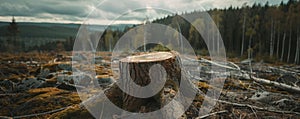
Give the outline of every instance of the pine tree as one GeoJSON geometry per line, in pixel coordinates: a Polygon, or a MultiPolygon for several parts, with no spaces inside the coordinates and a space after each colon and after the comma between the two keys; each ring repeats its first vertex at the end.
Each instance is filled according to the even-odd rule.
{"type": "Polygon", "coordinates": [[[18,38],[17,38],[20,31],[19,30],[18,26],[14,17],[13,16],[12,21],[7,28],[8,33],[7,34],[9,39],[8,44],[8,48],[6,48],[10,51],[21,51],[20,47],[19,46],[21,45],[19,40],[18,42],[18,38]]]}

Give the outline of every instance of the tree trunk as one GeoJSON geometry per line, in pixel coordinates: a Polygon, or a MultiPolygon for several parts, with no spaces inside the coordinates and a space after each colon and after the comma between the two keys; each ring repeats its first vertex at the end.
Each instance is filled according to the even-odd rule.
{"type": "MultiPolygon", "coordinates": [[[[122,106],[125,110],[134,112],[138,112],[144,107],[148,108],[150,104],[155,108],[162,107],[170,101],[170,98],[166,97],[165,94],[164,87],[170,88],[175,94],[178,90],[179,84],[180,83],[181,75],[180,61],[177,53],[173,52],[155,52],[133,56],[128,57],[120,60],[120,80],[121,84],[127,93],[123,93],[123,104],[122,106]],[[144,95],[146,90],[150,96],[148,97],[134,96],[129,94],[144,95]],[[154,84],[150,88],[146,88],[146,87],[151,85],[154,84]],[[151,93],[156,94],[151,96],[151,93]],[[163,87],[159,87],[160,84],[163,87]],[[160,93],[154,93],[158,91],[160,93]],[[145,90],[141,89],[145,88],[145,90]]],[[[146,112],[156,110],[152,108],[146,112]]]]}
{"type": "Polygon", "coordinates": [[[298,41],[299,41],[297,45],[298,45],[298,54],[297,57],[298,55],[296,62],[296,64],[299,64],[300,56],[300,37],[298,37],[298,41]]]}
{"type": "MultiPolygon", "coordinates": [[[[147,27],[144,23],[145,27],[144,25],[144,38],[143,36],[144,40],[143,38],[143,45],[144,43],[143,47],[143,51],[146,52],[146,47],[147,33],[147,27]]],[[[146,22],[147,24],[147,21],[146,22]]]]}
{"type": "Polygon", "coordinates": [[[276,22],[275,20],[273,27],[273,41],[272,50],[272,54],[271,54],[273,58],[275,50],[276,38],[276,22]]]}
{"type": "Polygon", "coordinates": [[[269,30],[271,30],[270,43],[270,57],[272,57],[273,53],[273,30],[274,32],[273,27],[274,29],[273,24],[273,20],[272,18],[271,25],[271,29],[269,30]]]}
{"type": "MultiPolygon", "coordinates": [[[[252,73],[252,63],[251,65],[252,61],[252,50],[251,46],[252,40],[252,35],[250,35],[249,43],[248,48],[248,59],[250,60],[249,64],[250,70],[250,74],[253,74],[252,73]]],[[[252,75],[250,75],[250,76],[251,76],[252,75]]]]}
{"type": "Polygon", "coordinates": [[[289,43],[288,54],[287,58],[287,62],[291,61],[290,60],[291,47],[292,33],[292,29],[290,27],[290,32],[289,43]]]}
{"type": "Polygon", "coordinates": [[[181,28],[178,22],[177,21],[177,25],[180,35],[179,33],[180,43],[179,41],[180,44],[181,49],[180,47],[181,51],[182,53],[183,51],[183,41],[181,28]]]}
{"type": "Polygon", "coordinates": [[[281,58],[280,60],[283,61],[284,51],[285,47],[283,46],[285,46],[286,32],[284,32],[282,44],[281,58]]]}
{"type": "Polygon", "coordinates": [[[277,42],[276,55],[278,59],[279,57],[279,50],[280,38],[280,34],[279,29],[278,27],[278,33],[277,42]]]}
{"type": "Polygon", "coordinates": [[[294,64],[297,64],[298,57],[299,53],[298,54],[299,50],[299,39],[297,37],[297,42],[295,54],[294,64]]]}
{"type": "Polygon", "coordinates": [[[113,51],[112,50],[112,45],[111,41],[112,43],[112,38],[110,38],[109,41],[109,52],[113,51]]]}
{"type": "Polygon", "coordinates": [[[297,62],[295,63],[299,64],[300,58],[300,37],[298,37],[298,42],[299,40],[298,44],[299,48],[298,49],[298,53],[297,62]]]}
{"type": "Polygon", "coordinates": [[[298,33],[299,35],[299,31],[297,28],[297,35],[296,39],[297,41],[295,55],[294,64],[297,64],[298,63],[299,53],[300,46],[299,45],[299,38],[298,33]]]}
{"type": "MultiPolygon", "coordinates": [[[[220,38],[220,36],[217,32],[217,51],[218,55],[220,53],[219,50],[220,46],[219,42],[220,38]]],[[[217,23],[217,27],[219,28],[219,20],[217,23]]],[[[217,31],[218,30],[215,31],[216,33],[217,31]]]]}
{"type": "Polygon", "coordinates": [[[210,48],[212,48],[212,43],[213,45],[212,40],[210,37],[212,37],[210,35],[210,31],[207,30],[206,33],[208,41],[207,49],[208,47],[207,51],[208,50],[209,52],[210,48]]]}
{"type": "Polygon", "coordinates": [[[243,29],[242,33],[243,31],[242,36],[242,42],[241,46],[242,44],[241,48],[241,52],[240,56],[242,57],[244,50],[243,52],[244,46],[245,32],[245,26],[246,18],[244,15],[243,25],[243,29]]]}
{"type": "Polygon", "coordinates": [[[214,32],[215,32],[212,26],[212,39],[213,43],[212,47],[213,45],[213,50],[211,51],[215,52],[215,39],[214,32]]]}

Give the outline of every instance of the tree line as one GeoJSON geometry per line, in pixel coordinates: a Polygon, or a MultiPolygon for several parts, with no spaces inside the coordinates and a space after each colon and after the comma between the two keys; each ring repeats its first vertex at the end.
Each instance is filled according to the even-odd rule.
{"type": "Polygon", "coordinates": [[[10,24],[6,26],[6,31],[5,36],[1,37],[0,38],[0,52],[20,53],[21,52],[40,51],[71,51],[73,48],[74,40],[76,40],[72,37],[69,37],[65,39],[45,38],[47,37],[35,38],[21,38],[19,34],[22,32],[19,28],[19,26],[14,17],[13,16],[11,23],[8,23],[10,24]]]}
{"type": "MultiPolygon", "coordinates": [[[[227,56],[234,57],[247,58],[249,55],[255,59],[261,59],[272,62],[279,61],[299,64],[300,60],[300,7],[300,1],[296,0],[290,0],[286,3],[282,2],[278,5],[269,5],[268,1],[265,5],[255,4],[251,6],[244,5],[241,7],[231,7],[224,9],[212,9],[207,11],[210,15],[219,30],[226,49],[227,56]]],[[[203,37],[198,33],[193,25],[185,20],[182,16],[201,16],[204,11],[194,11],[190,13],[184,13],[180,15],[176,14],[153,20],[152,23],[155,23],[167,25],[178,31],[187,39],[198,54],[208,55],[207,46],[203,41],[203,37]]],[[[107,49],[110,41],[109,39],[116,38],[111,42],[116,42],[123,34],[132,28],[128,28],[123,31],[116,31],[106,30],[102,39],[103,44],[99,44],[101,48],[107,49]]],[[[203,25],[203,29],[208,31],[210,30],[214,30],[202,23],[203,19],[199,17],[192,24],[198,24],[203,25]]],[[[209,42],[216,44],[218,37],[214,37],[214,32],[207,32],[213,34],[208,34],[209,42]]],[[[213,47],[217,49],[218,45],[213,47]]],[[[180,37],[178,34],[177,38],[180,37]]]]}

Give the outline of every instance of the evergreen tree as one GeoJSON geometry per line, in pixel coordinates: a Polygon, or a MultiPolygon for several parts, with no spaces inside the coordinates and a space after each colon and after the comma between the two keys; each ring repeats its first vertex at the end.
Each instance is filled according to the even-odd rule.
{"type": "Polygon", "coordinates": [[[18,35],[20,31],[19,30],[18,26],[14,17],[13,16],[12,21],[9,25],[8,27],[7,25],[7,35],[9,39],[8,40],[8,45],[7,47],[8,51],[21,51],[20,46],[21,44],[19,43],[21,43],[18,39],[18,35]]]}

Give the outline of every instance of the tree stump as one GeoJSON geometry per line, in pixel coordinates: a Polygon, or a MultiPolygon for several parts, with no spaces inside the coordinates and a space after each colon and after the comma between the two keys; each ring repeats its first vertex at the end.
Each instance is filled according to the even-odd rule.
{"type": "MultiPolygon", "coordinates": [[[[123,91],[123,95],[122,99],[123,101],[122,108],[128,111],[135,112],[150,112],[158,109],[169,103],[175,95],[178,90],[181,77],[181,72],[179,56],[176,52],[153,52],[149,53],[141,54],[127,57],[120,60],[120,80],[122,88],[128,91],[127,93],[123,91]],[[150,96],[148,97],[137,97],[129,94],[141,94],[146,93],[141,89],[137,89],[133,85],[137,85],[141,87],[145,87],[150,86],[150,88],[145,88],[150,96]],[[149,109],[144,110],[145,107],[149,109]],[[153,93],[155,95],[150,95],[153,93]]],[[[143,95],[148,95],[147,93],[143,95]]]]}

